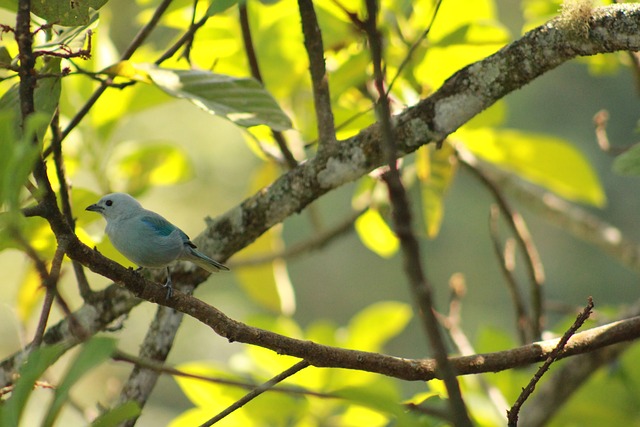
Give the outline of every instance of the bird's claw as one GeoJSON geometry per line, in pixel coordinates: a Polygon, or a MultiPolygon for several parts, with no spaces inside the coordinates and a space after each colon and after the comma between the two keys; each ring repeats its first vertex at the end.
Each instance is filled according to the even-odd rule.
{"type": "Polygon", "coordinates": [[[163,286],[162,284],[163,287],[167,289],[165,299],[168,300],[172,297],[173,293],[172,282],[170,278],[169,277],[163,286]]]}

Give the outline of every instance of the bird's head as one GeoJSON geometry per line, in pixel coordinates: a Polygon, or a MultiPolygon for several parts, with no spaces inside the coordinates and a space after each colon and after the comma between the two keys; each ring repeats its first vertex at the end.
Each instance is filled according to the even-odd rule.
{"type": "Polygon", "coordinates": [[[100,213],[106,220],[124,218],[133,215],[143,209],[138,201],[128,194],[124,193],[112,193],[102,197],[98,202],[87,207],[86,210],[100,213]]]}

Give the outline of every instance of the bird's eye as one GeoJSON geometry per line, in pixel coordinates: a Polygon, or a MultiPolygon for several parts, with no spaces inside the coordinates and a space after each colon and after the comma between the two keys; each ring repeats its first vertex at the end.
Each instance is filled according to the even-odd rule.
{"type": "Polygon", "coordinates": [[[105,202],[106,206],[112,206],[113,202],[112,200],[108,200],[105,202]]]}

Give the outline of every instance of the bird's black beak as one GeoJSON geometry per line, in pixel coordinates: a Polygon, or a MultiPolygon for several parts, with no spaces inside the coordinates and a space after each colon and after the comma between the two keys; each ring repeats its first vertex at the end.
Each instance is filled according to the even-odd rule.
{"type": "Polygon", "coordinates": [[[92,204],[92,205],[87,206],[85,210],[90,211],[101,213],[103,212],[104,208],[96,204],[92,204]]]}

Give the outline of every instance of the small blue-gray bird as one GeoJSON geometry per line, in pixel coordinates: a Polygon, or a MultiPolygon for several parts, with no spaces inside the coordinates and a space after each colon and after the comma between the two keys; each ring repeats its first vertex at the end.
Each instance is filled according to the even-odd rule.
{"type": "Polygon", "coordinates": [[[210,272],[229,271],[228,267],[208,257],[196,249],[195,245],[184,232],[157,213],[144,209],[141,204],[130,195],[123,193],[112,193],[101,198],[98,202],[87,207],[86,210],[100,213],[107,222],[105,231],[114,247],[128,259],[140,267],[155,268],[167,267],[167,280],[164,285],[167,289],[167,300],[173,295],[172,283],[168,264],[176,260],[187,260],[210,272]]]}

